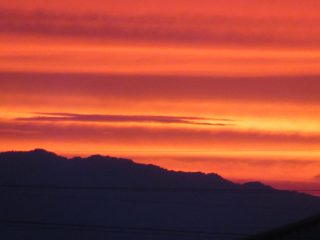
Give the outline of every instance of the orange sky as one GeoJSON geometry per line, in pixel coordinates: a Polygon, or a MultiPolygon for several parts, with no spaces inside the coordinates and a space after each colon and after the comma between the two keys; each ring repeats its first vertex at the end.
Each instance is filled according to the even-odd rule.
{"type": "Polygon", "coordinates": [[[246,0],[164,0],[156,3],[152,0],[91,0],[68,0],[62,1],[14,0],[0,3],[0,150],[25,150],[39,147],[69,155],[86,155],[97,153],[131,157],[140,162],[151,163],[177,170],[215,172],[234,180],[260,180],[278,186],[314,186],[320,183],[320,17],[320,4],[318,0],[246,0]]]}

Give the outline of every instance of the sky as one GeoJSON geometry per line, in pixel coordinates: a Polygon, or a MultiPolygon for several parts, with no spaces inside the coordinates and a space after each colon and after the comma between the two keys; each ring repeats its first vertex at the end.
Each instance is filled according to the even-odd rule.
{"type": "Polygon", "coordinates": [[[90,0],[43,1],[39,0],[14,0],[0,2],[0,151],[42,148],[68,156],[98,154],[128,157],[138,162],[158,165],[172,170],[214,172],[237,182],[257,180],[282,188],[320,188],[320,2],[316,0],[248,0],[244,1],[234,0],[90,0]]]}

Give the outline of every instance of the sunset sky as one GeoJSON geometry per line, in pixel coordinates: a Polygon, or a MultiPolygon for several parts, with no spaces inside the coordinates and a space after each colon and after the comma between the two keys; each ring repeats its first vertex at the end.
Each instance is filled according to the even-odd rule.
{"type": "Polygon", "coordinates": [[[258,180],[283,188],[320,188],[320,0],[160,0],[67,0],[61,1],[25,0],[13,0],[0,2],[0,151],[44,148],[67,156],[101,154],[132,158],[138,162],[155,164],[172,170],[215,172],[234,181],[258,180]]]}

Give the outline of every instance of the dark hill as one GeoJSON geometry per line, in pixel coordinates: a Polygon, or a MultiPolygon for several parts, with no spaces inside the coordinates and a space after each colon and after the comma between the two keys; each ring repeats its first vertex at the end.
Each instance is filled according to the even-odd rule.
{"type": "Polygon", "coordinates": [[[137,164],[130,160],[97,155],[86,158],[79,157],[68,159],[40,149],[28,152],[10,152],[0,153],[0,189],[1,193],[0,204],[0,239],[53,239],[67,240],[72,239],[114,239],[118,240],[137,239],[233,239],[274,228],[319,213],[320,209],[320,199],[306,194],[275,190],[261,183],[254,182],[241,185],[233,183],[216,174],[191,173],[170,171],[153,165],[137,164]]]}
{"type": "Polygon", "coordinates": [[[70,159],[65,158],[41,149],[37,149],[29,152],[10,152],[0,153],[0,168],[4,171],[0,177],[0,184],[39,185],[76,186],[113,187],[160,188],[186,188],[211,189],[240,188],[240,186],[229,181],[216,174],[192,173],[169,171],[159,167],[152,165],[139,164],[127,159],[96,155],[85,158],[78,157],[70,159]]]}

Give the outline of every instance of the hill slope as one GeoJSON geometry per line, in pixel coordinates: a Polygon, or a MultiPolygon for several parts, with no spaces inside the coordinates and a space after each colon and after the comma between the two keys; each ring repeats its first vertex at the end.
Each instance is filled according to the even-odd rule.
{"type": "Polygon", "coordinates": [[[0,182],[1,188],[0,209],[1,213],[0,235],[1,239],[107,239],[141,239],[146,237],[150,239],[233,239],[270,229],[320,212],[320,199],[304,194],[276,190],[258,183],[252,183],[241,185],[233,183],[216,174],[190,173],[169,171],[156,166],[135,163],[131,160],[99,156],[68,159],[40,149],[29,152],[12,152],[0,153],[0,182]]]}

